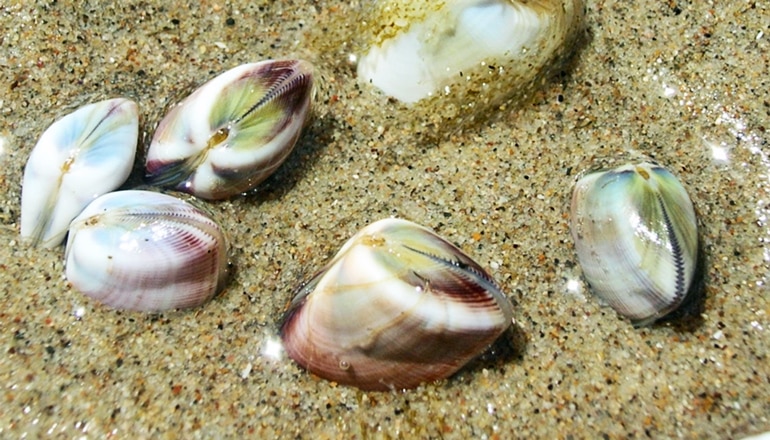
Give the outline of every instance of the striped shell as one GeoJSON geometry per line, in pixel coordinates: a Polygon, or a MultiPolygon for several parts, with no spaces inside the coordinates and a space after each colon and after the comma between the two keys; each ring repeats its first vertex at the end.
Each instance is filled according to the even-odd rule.
{"type": "Polygon", "coordinates": [[[690,292],[696,270],[698,254],[698,239],[696,217],[692,203],[683,186],[669,171],[655,164],[642,163],[625,165],[614,169],[590,173],[577,182],[572,198],[571,217],[571,230],[580,264],[593,292],[619,313],[627,317],[636,325],[645,325],[660,319],[679,307],[690,292]]]}
{"type": "Polygon", "coordinates": [[[202,211],[172,196],[146,191],[131,190],[110,193],[95,199],[72,223],[65,254],[67,279],[77,290],[113,308],[143,311],[161,311],[170,309],[195,307],[209,300],[225,283],[227,271],[227,252],[225,238],[219,226],[202,211]]]}
{"type": "Polygon", "coordinates": [[[146,175],[148,183],[177,189],[205,199],[224,199],[252,189],[275,171],[292,151],[310,112],[313,89],[313,67],[309,62],[298,60],[269,60],[236,67],[214,78],[199,88],[167,114],[160,123],[149,146],[146,161],[146,175]]]}
{"type": "Polygon", "coordinates": [[[301,287],[286,314],[281,330],[285,348],[290,357],[307,370],[326,379],[368,390],[382,390],[412,388],[422,383],[448,377],[484,350],[512,324],[512,305],[482,268],[457,248],[428,229],[405,220],[385,219],[367,226],[347,242],[328,265],[301,287]]]}

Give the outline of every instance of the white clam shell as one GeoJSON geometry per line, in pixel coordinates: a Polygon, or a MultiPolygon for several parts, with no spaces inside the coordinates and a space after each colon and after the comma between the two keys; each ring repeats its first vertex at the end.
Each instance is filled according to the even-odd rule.
{"type": "Polygon", "coordinates": [[[256,63],[245,64],[229,70],[204,84],[168,113],[159,124],[147,153],[146,170],[148,183],[175,188],[205,199],[221,199],[242,193],[253,188],[275,171],[291,152],[309,115],[313,93],[313,65],[303,60],[269,60],[256,63]]]}
{"type": "Polygon", "coordinates": [[[224,284],[227,274],[227,248],[224,235],[219,226],[202,211],[187,203],[172,196],[146,191],[131,190],[109,193],[93,201],[72,223],[66,249],[66,277],[77,290],[113,308],[143,311],[161,311],[170,309],[195,307],[209,300],[224,284]]]}
{"type": "MultiPolygon", "coordinates": [[[[501,109],[525,99],[573,53],[579,38],[584,8],[583,0],[380,0],[362,3],[358,27],[350,42],[341,42],[352,47],[357,63],[357,75],[360,82],[369,85],[406,105],[398,107],[415,133],[434,137],[486,120],[501,109]]],[[[324,33],[318,40],[323,41],[324,33]]]]}
{"type": "Polygon", "coordinates": [[[509,64],[511,59],[525,60],[529,57],[541,63],[556,49],[551,29],[564,11],[559,2],[525,2],[506,0],[467,0],[440,2],[433,0],[406,3],[396,0],[389,5],[391,14],[412,22],[379,45],[372,45],[358,63],[357,72],[360,79],[377,87],[386,94],[407,103],[412,103],[448,88],[459,81],[471,70],[484,65],[498,66],[502,63],[509,64]]]}
{"type": "Polygon", "coordinates": [[[697,223],[693,205],[683,186],[670,172],[655,164],[639,163],[588,174],[577,182],[573,194],[571,212],[571,230],[580,264],[592,291],[620,314],[627,317],[636,325],[647,325],[665,316],[680,306],[690,292],[696,270],[698,255],[697,223]]]}
{"type": "Polygon", "coordinates": [[[512,305],[481,267],[454,246],[426,228],[404,220],[386,219],[368,225],[347,242],[329,264],[302,287],[286,315],[281,332],[285,348],[290,357],[309,371],[324,378],[368,390],[384,390],[416,387],[421,383],[447,377],[483,351],[512,324],[512,305]]]}
{"type": "Polygon", "coordinates": [[[62,242],[72,219],[93,199],[117,188],[125,182],[133,166],[138,138],[138,108],[133,101],[122,98],[115,98],[84,106],[58,120],[43,133],[28,159],[25,169],[22,187],[21,214],[21,237],[33,244],[49,248],[57,246],[62,242]]]}

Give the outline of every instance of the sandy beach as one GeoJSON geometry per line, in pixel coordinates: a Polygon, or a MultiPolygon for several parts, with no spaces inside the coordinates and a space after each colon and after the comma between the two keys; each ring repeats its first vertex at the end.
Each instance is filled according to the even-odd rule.
{"type": "MultiPolygon", "coordinates": [[[[587,0],[584,27],[572,58],[526,101],[493,113],[483,122],[429,141],[410,130],[410,115],[357,81],[345,48],[319,54],[318,35],[328,34],[331,42],[346,40],[353,27],[345,18],[356,4],[330,1],[218,1],[34,2],[9,1],[0,6],[0,260],[0,438],[549,438],[648,438],[739,439],[770,430],[770,144],[770,4],[755,1],[713,2],[587,0]],[[23,168],[39,136],[56,119],[86,103],[121,95],[139,103],[143,146],[168,108],[215,75],[245,62],[301,56],[316,64],[321,80],[315,114],[286,163],[251,194],[207,205],[230,239],[233,272],[225,291],[200,308],[155,314],[111,310],[71,288],[64,275],[63,247],[50,250],[27,247],[18,236],[23,168]],[[424,225],[456,244],[489,271],[514,305],[515,326],[487,353],[450,378],[406,391],[366,392],[311,376],[284,355],[277,332],[295,287],[323,266],[347,239],[370,222],[396,216],[424,225]],[[569,229],[570,196],[577,177],[597,164],[616,165],[640,158],[652,159],[677,175],[689,192],[697,213],[704,261],[702,313],[690,319],[637,329],[591,295],[578,263],[569,229]]],[[[142,164],[138,161],[126,188],[141,185],[142,164]]]]}

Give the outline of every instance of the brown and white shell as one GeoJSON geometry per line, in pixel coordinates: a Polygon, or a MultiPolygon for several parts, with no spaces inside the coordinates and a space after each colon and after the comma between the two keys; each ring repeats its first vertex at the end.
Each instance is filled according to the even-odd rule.
{"type": "Polygon", "coordinates": [[[310,372],[326,379],[366,390],[384,390],[413,388],[420,384],[448,377],[482,352],[512,324],[512,305],[485,271],[455,246],[424,227],[399,219],[385,219],[367,226],[348,241],[328,265],[301,287],[285,315],[281,330],[285,349],[289,356],[310,372]]]}

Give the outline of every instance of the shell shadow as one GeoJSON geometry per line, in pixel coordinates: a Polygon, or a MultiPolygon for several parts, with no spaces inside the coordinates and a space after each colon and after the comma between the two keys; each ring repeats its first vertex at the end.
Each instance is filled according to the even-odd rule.
{"type": "Polygon", "coordinates": [[[471,361],[458,371],[455,375],[473,372],[483,369],[494,370],[504,369],[507,364],[523,362],[527,344],[527,337],[522,328],[515,323],[499,337],[480,355],[471,361]]]}
{"type": "MultiPolygon", "coordinates": [[[[291,154],[278,168],[274,173],[246,194],[219,201],[206,201],[205,203],[215,205],[219,203],[232,203],[242,205],[254,205],[258,206],[267,201],[281,200],[288,193],[300,182],[314,165],[329,143],[337,122],[327,114],[324,118],[313,118],[304,129],[291,154]]],[[[226,294],[228,289],[233,286],[233,281],[238,279],[242,266],[239,261],[239,254],[230,249],[228,264],[228,284],[218,296],[226,294]]],[[[283,311],[279,316],[283,317],[283,311]]],[[[282,322],[282,317],[278,322],[282,322]]]]}
{"type": "Polygon", "coordinates": [[[328,145],[332,144],[332,137],[335,129],[339,124],[332,115],[327,114],[322,117],[314,117],[305,128],[292,152],[283,164],[273,174],[244,196],[240,198],[243,202],[260,204],[266,201],[280,200],[297,185],[307,174],[317,162],[318,158],[328,145]]]}

